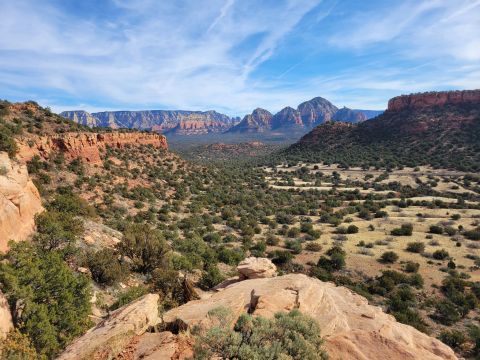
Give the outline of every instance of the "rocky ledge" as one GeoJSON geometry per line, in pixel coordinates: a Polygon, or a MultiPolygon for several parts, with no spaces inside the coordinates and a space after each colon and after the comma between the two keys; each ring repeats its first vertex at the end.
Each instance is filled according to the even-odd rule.
{"type": "Polygon", "coordinates": [[[444,106],[450,104],[480,104],[480,90],[467,90],[463,91],[430,92],[428,92],[394,97],[388,101],[388,111],[400,111],[406,109],[421,109],[436,106],[444,106]]]}
{"type": "Polygon", "coordinates": [[[271,317],[277,312],[298,309],[303,313],[313,317],[318,323],[325,341],[325,348],[331,359],[407,360],[412,359],[424,360],[457,359],[453,351],[447,346],[438,340],[418,331],[412,327],[399,323],[391,316],[383,312],[380,308],[369,305],[366,299],[343,287],[338,287],[301,274],[291,274],[277,277],[250,279],[228,285],[206,298],[195,300],[167,312],[159,320],[156,305],[157,295],[150,294],[118,310],[103,322],[70,345],[58,359],[109,359],[113,358],[154,360],[155,359],[185,359],[192,356],[193,339],[187,334],[195,326],[207,328],[213,324],[208,312],[217,307],[228,308],[234,315],[233,322],[243,313],[248,312],[255,315],[271,317]],[[153,329],[163,329],[157,332],[153,329]]]}
{"type": "Polygon", "coordinates": [[[87,162],[93,163],[97,163],[101,161],[100,152],[107,147],[122,148],[129,146],[151,145],[157,148],[168,149],[167,142],[165,136],[154,133],[131,132],[125,133],[120,132],[94,133],[84,132],[86,133],[69,133],[31,138],[24,138],[17,141],[19,149],[17,157],[23,161],[29,161],[35,154],[45,158],[54,152],[63,152],[67,160],[71,160],[76,158],[80,158],[87,162]]]}

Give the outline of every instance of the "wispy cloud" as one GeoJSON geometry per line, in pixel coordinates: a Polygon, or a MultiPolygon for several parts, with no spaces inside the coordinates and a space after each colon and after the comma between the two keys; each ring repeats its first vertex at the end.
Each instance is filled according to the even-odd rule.
{"type": "Polygon", "coordinates": [[[480,33],[480,1],[414,0],[388,2],[374,1],[358,6],[356,1],[318,0],[269,0],[260,2],[252,0],[181,0],[173,2],[148,0],[112,0],[99,3],[92,0],[86,0],[73,7],[71,3],[55,0],[41,1],[18,0],[0,2],[0,97],[24,100],[31,98],[59,110],[84,107],[88,110],[157,108],[215,109],[239,116],[260,105],[273,111],[318,95],[329,98],[341,105],[383,108],[388,96],[404,92],[454,87],[479,87],[480,33]]]}

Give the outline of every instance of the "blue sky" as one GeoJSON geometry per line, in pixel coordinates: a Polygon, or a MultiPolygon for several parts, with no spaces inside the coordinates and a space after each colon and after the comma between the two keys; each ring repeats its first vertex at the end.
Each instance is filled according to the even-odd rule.
{"type": "Polygon", "coordinates": [[[34,100],[57,111],[72,109],[85,109],[90,111],[132,109],[214,109],[232,115],[242,115],[259,106],[274,112],[288,105],[292,106],[316,96],[325,97],[338,106],[369,109],[384,109],[389,98],[400,94],[432,90],[480,88],[480,0],[266,0],[113,0],[107,1],[95,0],[0,0],[0,98],[16,101],[34,100]]]}

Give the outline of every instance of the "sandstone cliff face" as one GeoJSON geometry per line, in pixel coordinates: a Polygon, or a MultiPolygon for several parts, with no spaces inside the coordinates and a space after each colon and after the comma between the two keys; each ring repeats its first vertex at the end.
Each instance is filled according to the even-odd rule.
{"type": "Polygon", "coordinates": [[[292,126],[303,127],[304,125],[302,121],[300,112],[290,107],[286,107],[279,112],[273,116],[272,123],[272,128],[290,127],[292,126]]]}
{"type": "Polygon", "coordinates": [[[127,111],[110,111],[94,113],[89,113],[82,110],[75,111],[64,111],[60,115],[86,126],[93,127],[131,128],[156,131],[162,133],[169,132],[170,134],[187,135],[193,135],[201,133],[221,132],[227,130],[240,120],[214,111],[203,111],[163,110],[127,111]],[[183,126],[178,127],[182,123],[195,123],[195,125],[183,126]],[[200,128],[203,132],[198,132],[200,128]]]}
{"type": "Polygon", "coordinates": [[[297,109],[300,112],[303,123],[308,127],[312,127],[321,123],[331,120],[333,116],[339,109],[336,107],[326,99],[320,97],[316,97],[299,105],[297,109]]]}
{"type": "Polygon", "coordinates": [[[450,104],[457,104],[480,103],[480,90],[468,90],[464,91],[435,92],[419,93],[421,94],[403,95],[390,99],[388,103],[388,111],[400,111],[406,109],[421,109],[436,106],[444,106],[450,104]]]}
{"type": "Polygon", "coordinates": [[[303,313],[311,316],[319,323],[325,342],[325,347],[331,359],[356,360],[424,360],[457,359],[453,351],[438,340],[420,332],[409,326],[398,323],[393,317],[384,313],[380,308],[369,305],[366,299],[345,288],[340,287],[298,274],[291,274],[286,276],[245,280],[225,287],[208,298],[189,302],[164,314],[162,328],[168,330],[158,333],[145,333],[146,324],[154,325],[151,320],[155,318],[157,309],[153,304],[145,307],[144,303],[149,295],[119,310],[108,319],[69,346],[59,359],[84,359],[88,358],[107,359],[121,352],[123,358],[134,359],[185,359],[192,356],[192,341],[184,334],[175,335],[176,330],[188,330],[195,326],[208,327],[212,324],[207,312],[218,307],[226,307],[237,317],[248,310],[255,315],[270,317],[280,311],[287,311],[297,308],[303,313]],[[130,313],[139,318],[137,326],[131,326],[132,321],[130,313]],[[99,349],[105,349],[104,356],[93,357],[99,349]],[[115,339],[119,339],[115,347],[110,345],[115,339]],[[121,350],[119,345],[129,343],[121,350]],[[126,341],[127,334],[130,334],[130,342],[126,341]]]}
{"type": "Polygon", "coordinates": [[[0,252],[6,251],[8,248],[7,244],[9,240],[20,241],[25,240],[34,230],[35,225],[34,220],[34,216],[43,210],[39,193],[35,186],[29,177],[26,166],[18,164],[11,160],[6,153],[0,152],[0,252]]]}
{"type": "Polygon", "coordinates": [[[76,158],[80,158],[87,162],[94,163],[101,162],[100,151],[106,149],[106,147],[123,148],[127,146],[152,145],[153,147],[168,149],[166,138],[162,135],[154,133],[139,133],[135,132],[129,133],[112,132],[110,133],[70,133],[20,139],[17,142],[19,149],[17,157],[23,161],[27,161],[36,155],[46,158],[52,153],[60,151],[64,153],[67,160],[71,160],[76,158]]]}

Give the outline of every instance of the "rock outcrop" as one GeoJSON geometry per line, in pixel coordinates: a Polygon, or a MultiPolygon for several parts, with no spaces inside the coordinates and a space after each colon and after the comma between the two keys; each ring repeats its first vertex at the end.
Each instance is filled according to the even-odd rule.
{"type": "Polygon", "coordinates": [[[100,323],[70,345],[67,348],[58,358],[60,360],[79,360],[102,359],[111,359],[122,352],[136,336],[143,334],[151,327],[159,323],[158,306],[159,295],[155,294],[147,294],[141,298],[117,310],[110,315],[108,319],[100,323]]]}
{"type": "Polygon", "coordinates": [[[231,133],[254,133],[263,132],[267,131],[271,129],[272,115],[269,111],[260,108],[256,108],[251,114],[245,116],[240,123],[235,126],[228,131],[231,133]]]}
{"type": "Polygon", "coordinates": [[[297,109],[301,116],[303,124],[311,129],[314,126],[322,123],[331,120],[334,114],[338,111],[337,107],[327,100],[321,97],[317,97],[305,102],[304,102],[299,105],[297,109]]]}
{"type": "Polygon", "coordinates": [[[384,313],[380,308],[369,305],[367,300],[348,289],[299,274],[291,274],[279,277],[252,279],[238,282],[228,286],[206,298],[193,301],[165,313],[159,327],[166,331],[154,334],[145,331],[147,324],[154,325],[152,314],[157,315],[152,302],[147,306],[143,305],[146,297],[119,310],[108,319],[69,346],[60,359],[77,359],[96,358],[92,355],[104,348],[105,355],[97,359],[110,359],[115,352],[129,355],[128,359],[185,359],[192,356],[192,341],[187,332],[196,326],[207,328],[213,324],[208,314],[213,309],[220,307],[228,308],[233,315],[232,322],[245,312],[260,316],[271,317],[277,312],[299,309],[303,313],[313,317],[318,323],[325,341],[325,348],[331,359],[358,360],[453,360],[458,359],[450,348],[438,340],[418,331],[412,327],[399,323],[391,316],[384,313]],[[132,313],[137,317],[136,326],[132,325],[132,313]],[[128,333],[131,341],[125,339],[128,333]]]}
{"type": "Polygon", "coordinates": [[[277,269],[270,259],[266,258],[249,257],[240,262],[237,268],[238,273],[241,280],[248,279],[266,278],[270,278],[276,276],[277,269]]]}
{"type": "Polygon", "coordinates": [[[354,360],[359,359],[380,360],[387,359],[394,360],[419,359],[424,360],[457,359],[453,351],[438,340],[420,332],[412,327],[399,323],[391,316],[384,313],[380,308],[369,305],[367,300],[346,288],[327,283],[299,274],[292,274],[281,277],[247,280],[229,286],[208,299],[193,301],[177,308],[171,310],[164,315],[165,324],[174,324],[182,329],[189,329],[194,325],[209,326],[208,312],[214,308],[223,306],[231,310],[236,319],[242,313],[248,311],[255,315],[270,317],[280,311],[287,311],[297,308],[303,313],[311,316],[318,321],[325,340],[326,349],[332,359],[354,360]]]}
{"type": "Polygon", "coordinates": [[[9,158],[7,153],[1,152],[0,155],[0,252],[7,250],[9,240],[19,241],[24,240],[33,232],[35,227],[34,216],[43,210],[39,193],[37,189],[29,177],[26,166],[17,163],[9,158]]]}
{"type": "Polygon", "coordinates": [[[9,307],[7,300],[1,291],[0,292],[0,340],[1,340],[5,339],[9,331],[13,330],[13,325],[11,313],[9,307]]]}
{"type": "Polygon", "coordinates": [[[428,92],[394,97],[388,101],[388,111],[400,111],[406,109],[421,109],[436,106],[444,106],[450,104],[456,105],[461,104],[480,104],[480,90],[467,90],[463,91],[430,92],[428,92]]]}
{"type": "Polygon", "coordinates": [[[119,148],[130,146],[151,145],[158,148],[168,149],[167,142],[165,136],[155,133],[129,132],[119,132],[91,133],[87,132],[73,133],[51,135],[36,137],[20,138],[17,142],[19,149],[17,157],[23,161],[27,161],[36,155],[46,158],[52,153],[57,152],[63,152],[67,160],[71,160],[76,158],[80,158],[87,162],[93,163],[97,163],[101,161],[100,152],[108,147],[119,148]]]}

